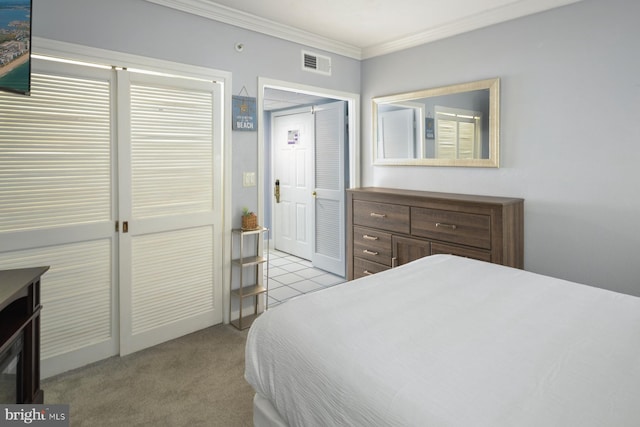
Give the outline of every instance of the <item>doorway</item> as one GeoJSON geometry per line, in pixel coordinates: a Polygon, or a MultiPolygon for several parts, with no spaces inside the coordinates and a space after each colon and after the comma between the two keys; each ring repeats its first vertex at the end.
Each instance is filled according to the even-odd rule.
{"type": "MultiPolygon", "coordinates": [[[[359,156],[359,95],[261,78],[259,82],[259,92],[258,113],[265,124],[259,128],[259,148],[258,153],[259,183],[265,191],[259,191],[259,206],[266,224],[272,229],[277,228],[280,221],[291,225],[290,216],[300,214],[294,209],[289,209],[286,215],[279,211],[283,206],[276,206],[274,193],[275,187],[274,164],[291,164],[293,156],[300,157],[300,153],[306,153],[310,162],[305,164],[315,166],[316,157],[329,158],[324,152],[316,153],[316,147],[303,144],[295,145],[301,135],[295,132],[308,126],[299,121],[306,116],[328,117],[342,114],[342,121],[334,126],[336,132],[342,132],[344,143],[341,154],[342,162],[329,175],[334,178],[339,174],[341,189],[337,191],[326,191],[316,186],[315,173],[311,178],[312,186],[307,188],[304,194],[309,202],[297,206],[307,206],[313,213],[309,222],[301,221],[296,227],[309,227],[301,233],[310,236],[309,249],[300,257],[310,259],[316,267],[342,276],[345,274],[344,189],[359,186],[359,169],[357,160],[359,156]],[[279,117],[283,123],[284,141],[282,148],[285,154],[278,154],[278,160],[272,156],[273,146],[272,136],[275,130],[276,121],[272,122],[271,117],[279,117]],[[329,206],[340,217],[341,227],[331,226],[323,229],[329,206]],[[339,260],[334,256],[326,257],[319,251],[328,241],[341,251],[339,260]],[[342,113],[333,113],[331,105],[342,105],[342,113]],[[294,154],[293,146],[300,149],[298,154],[294,154]],[[335,236],[330,236],[327,230],[331,230],[335,236]],[[320,210],[321,213],[319,217],[314,213],[320,210]]],[[[327,119],[319,118],[319,127],[326,128],[327,119]]],[[[293,173],[305,175],[304,168],[297,172],[294,167],[293,173]]],[[[270,247],[274,247],[275,240],[272,232],[270,247]]],[[[283,189],[285,179],[279,182],[283,189]]],[[[324,150],[327,144],[321,144],[324,150]]]]}

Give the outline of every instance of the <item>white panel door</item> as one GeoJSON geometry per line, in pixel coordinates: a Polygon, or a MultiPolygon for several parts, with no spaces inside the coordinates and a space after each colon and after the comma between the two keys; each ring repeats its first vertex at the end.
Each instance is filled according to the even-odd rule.
{"type": "Polygon", "coordinates": [[[343,277],[345,276],[345,152],[346,129],[345,124],[345,102],[340,101],[333,103],[325,104],[315,107],[315,158],[314,173],[315,177],[314,190],[314,241],[312,257],[312,262],[314,266],[343,277]]]}
{"type": "Polygon", "coordinates": [[[279,182],[280,190],[280,201],[274,204],[273,231],[274,248],[307,260],[311,260],[312,252],[313,225],[312,221],[313,160],[314,122],[313,115],[309,109],[279,113],[274,113],[272,119],[272,134],[274,179],[279,182]]]}
{"type": "Polygon", "coordinates": [[[127,354],[214,324],[222,322],[222,272],[218,242],[222,241],[221,222],[221,168],[220,115],[213,112],[221,106],[220,91],[216,83],[121,72],[118,76],[119,114],[131,119],[119,127],[119,168],[120,172],[119,203],[121,225],[120,246],[120,353],[127,354]]]}

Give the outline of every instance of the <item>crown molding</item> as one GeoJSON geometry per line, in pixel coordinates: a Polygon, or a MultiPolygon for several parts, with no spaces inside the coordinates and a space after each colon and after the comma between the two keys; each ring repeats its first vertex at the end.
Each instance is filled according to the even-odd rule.
{"type": "Polygon", "coordinates": [[[391,53],[449,37],[458,35],[475,30],[522,17],[578,2],[582,0],[523,0],[493,9],[462,19],[413,35],[396,40],[368,47],[362,49],[362,60],[391,53]]]}
{"type": "Polygon", "coordinates": [[[218,4],[210,0],[144,0],[146,1],[231,25],[333,53],[360,60],[380,56],[482,28],[525,16],[578,2],[583,0],[520,0],[462,19],[458,20],[412,35],[395,40],[363,48],[325,37],[293,27],[285,25],[218,4]]]}
{"type": "Polygon", "coordinates": [[[293,42],[360,60],[362,52],[361,48],[325,37],[293,27],[285,25],[221,5],[208,0],[145,0],[148,2],[164,6],[210,19],[293,42]]]}

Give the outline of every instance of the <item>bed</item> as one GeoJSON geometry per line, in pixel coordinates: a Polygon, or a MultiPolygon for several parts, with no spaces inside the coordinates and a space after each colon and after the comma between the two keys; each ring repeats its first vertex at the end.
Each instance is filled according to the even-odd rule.
{"type": "Polygon", "coordinates": [[[258,426],[629,426],[640,426],[640,298],[475,260],[448,255],[435,255],[377,274],[293,299],[264,313],[254,322],[247,337],[245,378],[254,389],[254,423],[258,426]]]}

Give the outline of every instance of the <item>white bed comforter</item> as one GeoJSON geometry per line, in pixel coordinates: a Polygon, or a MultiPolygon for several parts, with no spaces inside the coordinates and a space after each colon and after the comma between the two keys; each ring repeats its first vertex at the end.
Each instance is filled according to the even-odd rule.
{"type": "Polygon", "coordinates": [[[434,255],[391,270],[291,300],[264,313],[250,328],[246,349],[246,379],[257,392],[268,399],[290,426],[547,426],[640,426],[640,298],[482,262],[446,255],[434,255]]]}

